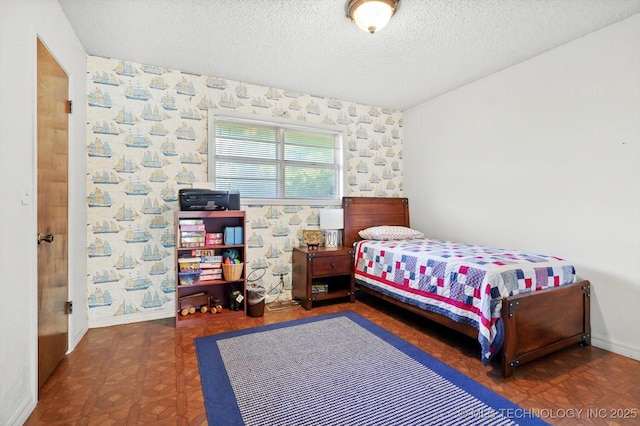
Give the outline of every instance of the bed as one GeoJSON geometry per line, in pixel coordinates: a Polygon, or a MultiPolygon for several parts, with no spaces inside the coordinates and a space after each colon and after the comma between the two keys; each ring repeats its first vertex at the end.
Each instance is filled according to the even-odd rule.
{"type": "MultiPolygon", "coordinates": [[[[365,229],[381,226],[403,227],[410,231],[408,198],[360,197],[344,197],[342,204],[344,211],[344,246],[354,247],[355,264],[354,281],[358,290],[378,297],[478,340],[481,347],[481,359],[486,366],[494,356],[501,359],[502,376],[506,378],[512,376],[516,367],[566,347],[579,343],[590,345],[590,282],[576,278],[573,266],[559,258],[431,240],[402,240],[380,241],[385,238],[362,239],[359,232],[365,229]],[[496,273],[483,266],[476,268],[488,271],[483,281],[474,286],[464,285],[465,276],[460,279],[453,279],[452,289],[436,288],[443,282],[434,279],[427,264],[421,265],[423,252],[430,252],[442,256],[443,251],[461,258],[470,254],[479,258],[502,261],[496,273]],[[542,270],[549,270],[548,287],[535,284],[536,277],[531,277],[542,270]],[[517,271],[519,284],[508,280],[517,271]],[[455,301],[447,300],[448,291],[461,297],[452,297],[455,301]],[[537,265],[536,272],[528,272],[532,264],[537,265]],[[401,249],[409,252],[402,254],[392,252],[401,249]],[[404,259],[411,264],[411,268],[404,267],[404,259]]],[[[463,271],[467,272],[467,265],[462,265],[463,271]]]]}

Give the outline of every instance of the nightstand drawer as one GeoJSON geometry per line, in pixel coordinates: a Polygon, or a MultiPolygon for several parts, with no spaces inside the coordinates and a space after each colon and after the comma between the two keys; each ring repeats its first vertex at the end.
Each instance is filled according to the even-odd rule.
{"type": "Polygon", "coordinates": [[[353,265],[353,261],[351,257],[342,255],[344,256],[326,256],[314,258],[312,262],[312,270],[311,272],[313,276],[348,274],[352,273],[353,265]]]}

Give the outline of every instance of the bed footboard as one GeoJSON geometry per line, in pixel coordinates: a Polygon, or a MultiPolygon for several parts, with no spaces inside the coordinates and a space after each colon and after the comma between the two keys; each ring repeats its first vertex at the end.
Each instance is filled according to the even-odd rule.
{"type": "Polygon", "coordinates": [[[513,296],[503,300],[501,315],[504,323],[505,338],[502,350],[502,373],[505,378],[509,377],[513,374],[515,367],[577,343],[590,344],[591,333],[590,322],[590,283],[586,280],[557,288],[513,296]]]}

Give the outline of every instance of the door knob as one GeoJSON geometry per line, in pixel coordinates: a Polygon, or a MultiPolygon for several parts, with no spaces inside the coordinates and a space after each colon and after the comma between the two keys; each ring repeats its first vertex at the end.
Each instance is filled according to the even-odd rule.
{"type": "Polygon", "coordinates": [[[44,233],[39,233],[37,237],[37,240],[38,244],[42,243],[43,241],[46,242],[50,243],[53,242],[54,238],[54,236],[53,234],[49,234],[45,235],[44,233]]]}

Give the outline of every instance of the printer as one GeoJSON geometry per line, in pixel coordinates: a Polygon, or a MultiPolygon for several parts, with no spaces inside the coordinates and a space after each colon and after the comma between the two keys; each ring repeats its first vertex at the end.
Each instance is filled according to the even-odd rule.
{"type": "Polygon", "coordinates": [[[240,196],[239,192],[206,189],[190,188],[188,189],[179,189],[179,196],[180,210],[185,211],[212,210],[212,211],[229,210],[240,210],[240,196]]]}

